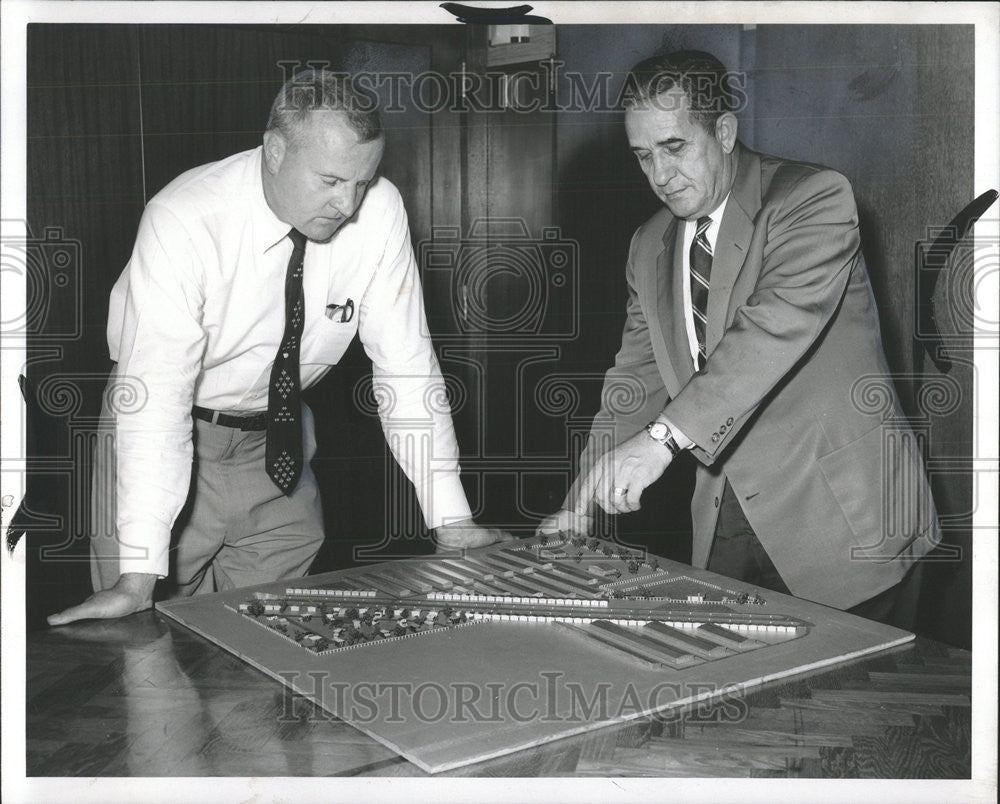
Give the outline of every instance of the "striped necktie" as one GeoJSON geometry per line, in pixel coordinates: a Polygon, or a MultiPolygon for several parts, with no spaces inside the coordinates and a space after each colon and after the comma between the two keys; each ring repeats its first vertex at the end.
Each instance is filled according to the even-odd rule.
{"type": "Polygon", "coordinates": [[[270,376],[266,438],[265,466],[268,475],[284,494],[289,495],[293,492],[303,469],[303,456],[301,418],[300,344],[304,320],[303,263],[307,236],[293,228],[288,235],[295,245],[287,267],[284,293],[285,299],[285,328],[270,376]]]}
{"type": "Polygon", "coordinates": [[[703,368],[707,359],[706,341],[707,309],[713,251],[707,237],[707,231],[713,221],[709,216],[703,216],[697,220],[696,234],[690,248],[690,287],[694,327],[698,342],[698,371],[703,368]]]}

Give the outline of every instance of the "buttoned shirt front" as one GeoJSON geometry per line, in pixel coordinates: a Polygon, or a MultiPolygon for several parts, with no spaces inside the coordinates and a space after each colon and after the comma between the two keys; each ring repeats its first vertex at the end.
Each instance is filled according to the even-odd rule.
{"type": "MultiPolygon", "coordinates": [[[[683,289],[683,306],[685,313],[685,326],[688,338],[688,343],[695,371],[698,371],[698,358],[699,352],[697,335],[695,330],[694,317],[691,298],[691,280],[690,249],[696,235],[697,225],[697,220],[686,220],[683,227],[682,255],[683,289]]],[[[711,223],[706,231],[706,237],[714,252],[715,247],[729,195],[727,194],[720,205],[710,213],[711,223]]]]}
{"type": "MultiPolygon", "coordinates": [[[[143,214],[131,260],[112,291],[108,327],[110,355],[118,364],[118,380],[135,388],[134,404],[121,408],[116,415],[118,534],[122,546],[120,571],[166,574],[170,530],[186,499],[192,470],[192,405],[234,413],[266,411],[270,370],[284,329],[283,287],[292,245],[288,225],[277,217],[264,200],[260,147],[181,174],[150,201],[143,214]]],[[[427,329],[420,283],[401,197],[390,181],[380,177],[368,190],[358,211],[328,242],[307,244],[304,261],[305,320],[301,344],[301,387],[311,387],[339,360],[357,333],[371,359],[381,421],[391,450],[413,484],[429,528],[472,516],[458,476],[458,449],[437,361],[427,329]],[[353,318],[340,311],[350,301],[357,309],[353,318]]]]}
{"type": "MultiPolygon", "coordinates": [[[[683,222],[681,237],[683,303],[685,327],[690,355],[695,372],[699,371],[699,349],[692,308],[691,289],[690,249],[696,235],[697,227],[697,220],[688,220],[683,222]]],[[[714,252],[726,206],[729,198],[728,193],[720,205],[710,213],[711,223],[706,232],[706,237],[714,252]]],[[[676,442],[681,449],[688,449],[693,443],[671,420],[667,415],[661,414],[658,418],[668,425],[676,442]]]]}

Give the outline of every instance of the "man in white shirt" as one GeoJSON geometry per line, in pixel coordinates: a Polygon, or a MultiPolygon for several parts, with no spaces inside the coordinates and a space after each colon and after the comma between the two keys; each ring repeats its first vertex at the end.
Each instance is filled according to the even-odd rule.
{"type": "Polygon", "coordinates": [[[856,206],[849,181],[831,169],[754,153],[738,142],[734,99],[725,67],[709,53],[682,51],[642,61],[629,74],[625,94],[625,126],[632,151],[663,208],[636,230],[627,263],[628,315],[615,366],[607,372],[603,400],[579,474],[560,511],[541,523],[540,532],[588,533],[595,505],[613,514],[637,510],[641,494],[686,449],[699,461],[692,505],[693,564],[764,587],[904,626],[912,624],[921,559],[941,538],[917,443],[902,414],[882,348],[877,311],[861,253],[856,206]],[[612,409],[623,385],[642,401],[637,412],[612,409]],[[886,403],[878,410],[858,399],[874,393],[886,403]]]}
{"type": "Polygon", "coordinates": [[[348,76],[308,70],[287,82],[275,101],[261,147],[181,174],[149,202],[141,221],[132,258],[112,291],[108,329],[110,352],[117,365],[105,401],[105,416],[114,422],[114,452],[95,462],[95,528],[91,538],[94,596],[48,619],[53,626],[88,617],[118,617],[150,606],[156,580],[171,575],[180,594],[193,594],[304,575],[324,539],[319,494],[309,463],[315,449],[311,413],[298,396],[336,364],[357,332],[373,364],[375,390],[387,442],[409,478],[440,550],[482,546],[511,536],[475,525],[459,478],[458,449],[437,360],[428,334],[419,279],[402,201],[396,188],[376,173],[385,146],[375,100],[354,87],[348,76]]]}

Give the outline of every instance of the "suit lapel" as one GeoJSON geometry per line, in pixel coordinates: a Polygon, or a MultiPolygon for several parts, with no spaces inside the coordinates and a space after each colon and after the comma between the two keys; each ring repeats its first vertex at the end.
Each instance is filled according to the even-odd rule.
{"type": "MultiPolygon", "coordinates": [[[[655,315],[647,314],[647,324],[654,353],[668,393],[673,398],[694,375],[685,321],[682,256],[677,244],[683,232],[676,218],[671,217],[662,237],[662,250],[656,258],[655,271],[644,272],[641,295],[655,305],[655,315]]],[[[733,287],[743,265],[754,230],[754,220],[761,207],[761,164],[758,155],[737,143],[738,155],[737,173],[715,246],[709,296],[706,335],[709,353],[717,345],[725,331],[728,307],[733,287]]]]}
{"type": "Polygon", "coordinates": [[[668,277],[670,289],[669,298],[664,299],[664,305],[661,309],[661,315],[666,316],[670,323],[670,338],[668,342],[672,348],[671,354],[678,378],[682,386],[689,381],[694,372],[694,366],[691,356],[686,321],[686,312],[684,304],[683,242],[684,222],[677,219],[670,235],[670,243],[666,250],[670,254],[669,271],[663,276],[668,277]]]}
{"type": "Polygon", "coordinates": [[[662,238],[662,248],[656,260],[655,270],[646,274],[645,298],[653,302],[650,306],[656,314],[647,316],[647,324],[654,353],[668,394],[672,397],[676,395],[689,377],[683,373],[684,363],[679,360],[678,344],[687,343],[677,341],[676,331],[678,323],[683,331],[683,319],[680,313],[682,302],[677,300],[675,277],[681,272],[676,264],[674,244],[678,227],[676,219],[671,218],[662,238]]]}
{"type": "Polygon", "coordinates": [[[745,260],[748,247],[754,231],[754,220],[761,205],[761,194],[760,161],[756,154],[737,144],[738,154],[737,174],[723,218],[714,251],[708,302],[706,334],[707,348],[709,355],[721,339],[725,331],[730,298],[733,287],[745,260]]]}

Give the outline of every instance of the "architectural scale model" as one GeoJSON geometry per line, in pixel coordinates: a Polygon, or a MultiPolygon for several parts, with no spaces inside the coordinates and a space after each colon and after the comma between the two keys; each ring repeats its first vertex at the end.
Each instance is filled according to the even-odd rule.
{"type": "Polygon", "coordinates": [[[232,652],[433,773],[654,712],[675,709],[725,697],[758,684],[906,642],[913,635],[771,591],[764,593],[735,581],[594,538],[558,541],[535,538],[457,554],[396,561],[300,579],[292,585],[274,584],[159,604],[161,611],[232,652]]]}

